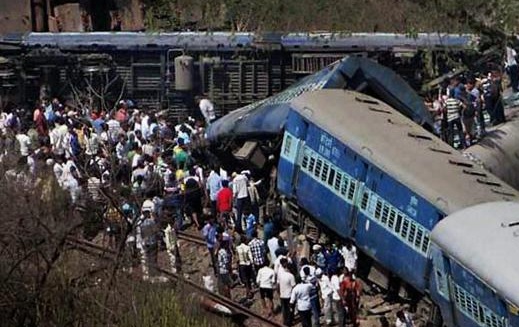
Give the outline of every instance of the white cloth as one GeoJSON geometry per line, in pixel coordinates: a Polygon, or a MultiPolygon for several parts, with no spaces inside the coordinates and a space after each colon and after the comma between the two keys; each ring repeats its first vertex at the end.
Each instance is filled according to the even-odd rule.
{"type": "Polygon", "coordinates": [[[90,155],[96,155],[98,151],[99,147],[99,137],[96,133],[92,133],[91,132],[90,137],[85,138],[85,154],[90,155]]]}
{"type": "Polygon", "coordinates": [[[331,277],[332,295],[332,299],[335,301],[337,301],[341,299],[339,294],[340,290],[340,280],[342,280],[342,276],[340,277],[336,275],[334,275],[331,277]]]}
{"type": "Polygon", "coordinates": [[[275,285],[276,281],[275,273],[273,269],[267,266],[264,266],[258,270],[256,281],[260,288],[273,289],[275,285]]]}
{"type": "Polygon", "coordinates": [[[31,144],[31,140],[29,136],[25,134],[17,134],[16,136],[16,140],[17,140],[19,144],[20,154],[23,156],[28,156],[30,151],[31,144]]]}
{"type": "Polygon", "coordinates": [[[233,179],[232,183],[233,189],[233,194],[234,198],[239,199],[247,198],[248,196],[248,180],[246,176],[241,174],[239,174],[233,179]]]}
{"type": "Polygon", "coordinates": [[[207,123],[209,123],[216,118],[216,116],[214,110],[214,106],[210,100],[206,99],[201,99],[199,104],[199,108],[207,123]]]}
{"type": "Polygon", "coordinates": [[[277,258],[276,257],[275,252],[279,247],[278,243],[278,239],[276,236],[272,236],[267,242],[267,246],[269,250],[271,258],[270,258],[272,262],[275,262],[277,258]]]}
{"type": "Polygon", "coordinates": [[[325,299],[334,292],[333,291],[333,290],[330,278],[326,275],[324,273],[319,280],[319,284],[322,298],[325,299]]]}
{"type": "Polygon", "coordinates": [[[311,309],[310,294],[313,287],[310,283],[300,283],[295,286],[292,291],[290,301],[291,305],[295,303],[298,311],[307,311],[311,309]]]}
{"type": "Polygon", "coordinates": [[[51,132],[49,135],[50,139],[50,143],[51,143],[54,154],[61,155],[65,154],[66,149],[67,150],[69,143],[68,133],[68,129],[66,125],[60,125],[58,124],[51,132]]]}
{"type": "Polygon", "coordinates": [[[238,264],[241,265],[245,265],[250,266],[252,263],[252,255],[250,247],[247,244],[243,243],[236,247],[236,249],[238,260],[238,264]]]}
{"type": "Polygon", "coordinates": [[[310,265],[306,265],[302,266],[299,273],[301,278],[301,280],[308,281],[310,281],[314,276],[315,278],[315,272],[316,268],[310,265]],[[304,270],[305,267],[308,267],[310,271],[310,274],[307,276],[305,275],[304,270]]]}
{"type": "Polygon", "coordinates": [[[414,327],[414,324],[408,313],[404,313],[404,317],[405,317],[404,321],[403,321],[398,318],[397,317],[396,322],[395,326],[398,327],[414,327]]]}
{"type": "Polygon", "coordinates": [[[352,245],[350,250],[348,250],[346,246],[343,246],[339,251],[342,256],[344,260],[345,267],[350,271],[356,269],[358,256],[357,257],[357,252],[356,247],[352,245]]]}
{"type": "Polygon", "coordinates": [[[285,271],[282,267],[278,272],[277,277],[277,281],[279,288],[280,292],[279,293],[279,297],[282,298],[287,299],[291,297],[292,289],[296,284],[294,275],[289,272],[285,271]]]}
{"type": "Polygon", "coordinates": [[[278,275],[280,271],[284,270],[282,267],[280,262],[282,258],[286,258],[287,259],[289,264],[293,263],[292,262],[291,258],[288,257],[283,255],[279,255],[274,262],[274,270],[276,274],[277,275],[278,275]]]}
{"type": "Polygon", "coordinates": [[[512,48],[510,47],[506,47],[506,61],[505,63],[507,67],[515,65],[517,65],[517,62],[515,58],[517,55],[516,51],[512,48]]]}

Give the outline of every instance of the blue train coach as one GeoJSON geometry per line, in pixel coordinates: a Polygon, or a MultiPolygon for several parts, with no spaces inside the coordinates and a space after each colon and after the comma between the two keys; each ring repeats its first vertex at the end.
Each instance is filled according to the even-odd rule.
{"type": "MultiPolygon", "coordinates": [[[[286,199],[304,210],[318,222],[342,237],[353,239],[361,250],[391,272],[423,294],[430,293],[431,253],[430,235],[436,224],[447,216],[459,210],[482,203],[494,201],[518,201],[519,193],[489,173],[477,167],[458,152],[387,105],[364,94],[341,90],[320,90],[303,94],[292,102],[286,125],[278,169],[278,190],[286,199]]],[[[450,326],[479,326],[502,327],[498,325],[476,323],[470,324],[459,324],[452,322],[450,326]]],[[[452,312],[443,312],[449,307],[439,305],[446,322],[451,322],[452,312]]],[[[481,299],[475,293],[474,299],[481,299]]]]}

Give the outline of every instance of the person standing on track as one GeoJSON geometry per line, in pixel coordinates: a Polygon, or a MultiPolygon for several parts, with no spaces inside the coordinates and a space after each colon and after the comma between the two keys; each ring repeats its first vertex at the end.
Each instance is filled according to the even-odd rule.
{"type": "Polygon", "coordinates": [[[344,276],[341,282],[340,287],[340,293],[343,305],[346,310],[346,315],[351,325],[352,323],[354,327],[359,327],[358,316],[358,311],[360,303],[360,299],[362,287],[359,281],[355,279],[353,275],[345,267],[344,272],[344,276]]]}
{"type": "Polygon", "coordinates": [[[230,273],[231,273],[232,261],[231,256],[229,252],[229,240],[223,238],[220,242],[218,253],[218,289],[220,294],[230,299],[231,299],[231,291],[232,281],[230,273]]]}
{"type": "Polygon", "coordinates": [[[312,317],[311,294],[313,286],[310,282],[305,280],[295,286],[292,290],[290,300],[290,304],[296,308],[299,314],[301,321],[301,327],[312,327],[312,317]]]}
{"type": "Polygon", "coordinates": [[[280,258],[280,266],[277,272],[277,282],[279,290],[279,295],[281,306],[283,320],[283,324],[287,326],[291,326],[292,319],[292,315],[290,310],[290,306],[292,290],[296,284],[294,275],[289,271],[288,266],[288,260],[285,258],[280,258]]]}
{"type": "Polygon", "coordinates": [[[274,288],[276,281],[275,273],[273,269],[269,267],[268,262],[264,262],[261,268],[257,271],[256,282],[258,284],[260,291],[260,295],[262,303],[262,307],[265,314],[266,311],[267,317],[273,316],[273,296],[274,288]]]}

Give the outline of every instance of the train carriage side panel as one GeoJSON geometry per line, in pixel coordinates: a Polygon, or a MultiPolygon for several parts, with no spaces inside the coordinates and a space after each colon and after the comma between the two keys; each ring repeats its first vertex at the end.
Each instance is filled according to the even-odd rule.
{"type": "Polygon", "coordinates": [[[301,154],[300,161],[301,172],[298,177],[297,183],[298,203],[322,223],[343,237],[351,237],[353,219],[356,215],[355,194],[356,179],[361,177],[365,169],[364,165],[353,152],[349,151],[338,141],[311,123],[308,129],[307,137],[301,154]]]}
{"type": "Polygon", "coordinates": [[[283,141],[281,149],[280,159],[278,165],[278,170],[277,187],[279,192],[289,198],[293,198],[296,197],[295,181],[299,172],[298,161],[303,143],[306,136],[308,124],[302,117],[294,112],[290,112],[287,119],[283,141]]]}
{"type": "Polygon", "coordinates": [[[278,182],[279,186],[284,187],[284,194],[297,195],[297,202],[316,219],[343,237],[354,237],[360,247],[383,265],[394,272],[419,290],[426,291],[425,281],[427,265],[428,236],[430,228],[435,224],[439,216],[434,207],[391,178],[323,130],[310,123],[308,125],[304,142],[298,139],[300,145],[298,158],[291,163],[289,157],[292,145],[302,123],[301,118],[291,112],[284,138],[285,142],[281,150],[283,161],[279,163],[282,182],[278,182]]]}
{"type": "Polygon", "coordinates": [[[440,309],[444,325],[451,326],[455,326],[453,314],[453,305],[451,301],[449,280],[450,276],[450,264],[449,260],[438,246],[431,242],[429,252],[429,256],[432,261],[432,266],[429,272],[429,293],[433,301],[440,309]]]}
{"type": "Polygon", "coordinates": [[[358,245],[362,247],[373,257],[422,292],[427,290],[426,282],[428,263],[427,255],[429,244],[429,236],[431,228],[441,217],[435,207],[403,185],[376,167],[370,165],[365,183],[359,198],[360,213],[358,217],[358,227],[355,237],[358,245]]]}
{"type": "Polygon", "coordinates": [[[450,281],[450,291],[455,310],[455,321],[458,326],[469,327],[473,326],[504,327],[508,325],[505,318],[508,315],[506,305],[498,295],[486,285],[484,284],[469,271],[454,260],[450,259],[451,276],[450,281]]]}

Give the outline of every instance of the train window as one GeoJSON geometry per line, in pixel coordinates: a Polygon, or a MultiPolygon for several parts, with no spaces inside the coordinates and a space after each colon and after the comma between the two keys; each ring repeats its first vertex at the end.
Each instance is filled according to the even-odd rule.
{"type": "Polygon", "coordinates": [[[348,177],[344,176],[343,177],[343,181],[341,185],[341,189],[340,193],[344,196],[346,195],[347,190],[350,179],[348,177]]]}
{"type": "Polygon", "coordinates": [[[322,167],[323,164],[322,159],[318,158],[316,162],[316,164],[314,174],[317,178],[319,178],[322,167]]]}
{"type": "Polygon", "coordinates": [[[415,223],[411,221],[410,226],[409,232],[407,238],[408,241],[412,244],[413,244],[414,239],[416,235],[417,229],[417,227],[415,223]]]}
{"type": "Polygon", "coordinates": [[[288,155],[287,156],[290,154],[292,143],[292,137],[290,135],[286,134],[285,142],[285,146],[283,151],[284,155],[288,155]]]}
{"type": "Polygon", "coordinates": [[[403,216],[403,221],[401,230],[401,234],[404,239],[408,236],[407,235],[409,229],[409,225],[410,223],[408,219],[404,217],[403,216]]]}
{"type": "Polygon", "coordinates": [[[382,211],[382,201],[379,199],[377,199],[376,206],[375,210],[374,217],[376,220],[380,220],[380,218],[382,211]]]}
{"type": "Polygon", "coordinates": [[[414,244],[417,249],[421,249],[421,244],[423,236],[423,231],[421,227],[418,227],[416,232],[416,236],[414,242],[414,244]]]}
{"type": "Polygon", "coordinates": [[[368,205],[369,199],[369,192],[367,191],[366,190],[363,194],[361,202],[361,209],[365,211],[368,205]]]}
{"type": "Polygon", "coordinates": [[[320,175],[321,180],[326,183],[329,170],[330,167],[328,163],[324,162],[322,171],[320,175]]]}
{"type": "Polygon", "coordinates": [[[403,216],[399,213],[398,212],[396,219],[395,227],[395,231],[396,233],[400,233],[400,231],[402,224],[403,216]]]}
{"type": "Polygon", "coordinates": [[[389,215],[389,206],[386,202],[383,207],[383,212],[381,218],[381,220],[382,224],[386,225],[389,215]]]}
{"type": "Polygon", "coordinates": [[[466,315],[476,322],[482,326],[489,327],[506,327],[506,320],[501,317],[492,310],[483,305],[477,298],[470,293],[465,290],[457,284],[453,284],[454,298],[455,303],[456,307],[466,315]]]}
{"type": "Polygon", "coordinates": [[[348,194],[347,199],[351,201],[353,201],[354,196],[356,187],[356,181],[351,181],[348,190],[348,194]]]}
{"type": "Polygon", "coordinates": [[[302,160],[302,164],[301,165],[303,169],[306,169],[308,165],[309,161],[309,158],[308,153],[305,153],[302,160]]]}
{"type": "Polygon", "coordinates": [[[424,235],[421,249],[423,253],[427,253],[428,252],[429,244],[429,237],[428,233],[425,233],[424,235]]]}
{"type": "Polygon", "coordinates": [[[392,231],[393,229],[395,224],[396,212],[394,209],[391,209],[388,220],[388,226],[392,231]]]}
{"type": "Polygon", "coordinates": [[[336,172],[335,168],[331,168],[330,171],[328,178],[328,182],[327,180],[328,185],[333,186],[334,186],[334,181],[336,173],[336,172]]]}
{"type": "Polygon", "coordinates": [[[340,189],[342,178],[343,177],[341,172],[337,171],[335,178],[335,180],[334,187],[336,191],[339,191],[340,189]]]}
{"type": "Polygon", "coordinates": [[[309,163],[308,171],[311,173],[313,172],[315,166],[316,160],[314,157],[311,157],[309,163]]]}

